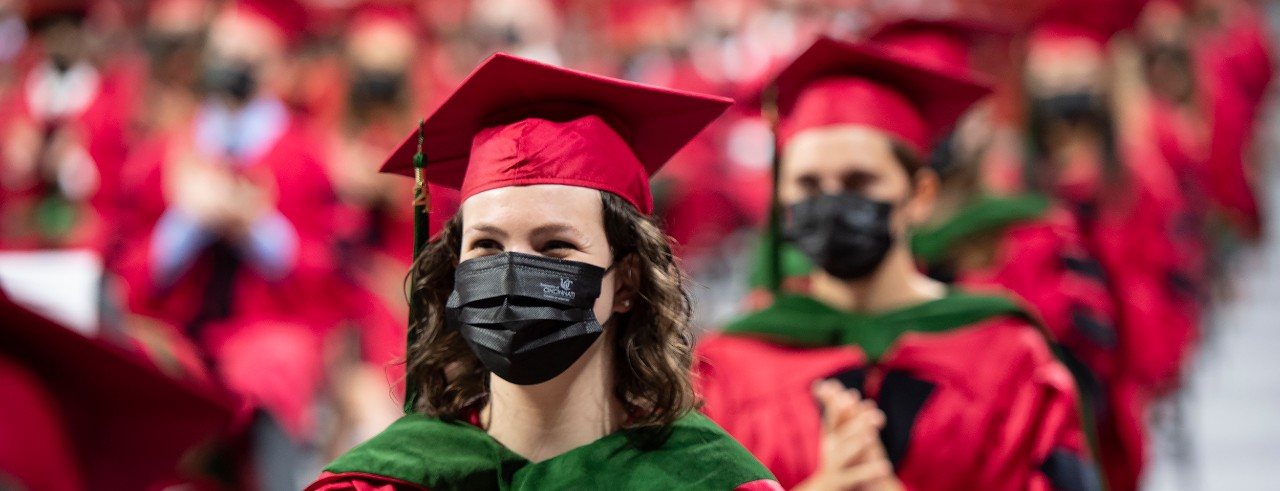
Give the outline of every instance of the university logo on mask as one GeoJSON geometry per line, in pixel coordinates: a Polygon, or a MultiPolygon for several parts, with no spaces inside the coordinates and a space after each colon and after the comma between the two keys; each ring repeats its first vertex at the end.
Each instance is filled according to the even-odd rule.
{"type": "Polygon", "coordinates": [[[542,283],[538,284],[542,287],[544,297],[559,300],[573,300],[577,294],[571,290],[574,280],[566,278],[560,278],[558,287],[552,284],[542,283]]]}

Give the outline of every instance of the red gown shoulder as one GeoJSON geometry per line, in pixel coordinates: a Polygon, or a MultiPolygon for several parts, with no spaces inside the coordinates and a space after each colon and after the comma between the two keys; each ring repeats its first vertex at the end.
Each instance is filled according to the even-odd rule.
{"type": "Polygon", "coordinates": [[[810,391],[814,380],[836,378],[876,400],[892,421],[882,438],[900,479],[912,490],[952,489],[955,483],[968,483],[975,489],[1013,490],[1070,488],[1055,485],[1055,480],[1080,476],[1079,469],[1090,468],[1076,405],[1074,381],[1066,368],[1056,361],[1042,334],[1023,319],[1003,318],[938,333],[906,333],[873,365],[856,346],[797,348],[745,336],[713,334],[703,339],[696,348],[695,382],[704,401],[704,412],[737,439],[774,473],[782,487],[796,486],[813,472],[819,460],[821,429],[819,408],[810,391]]]}
{"type": "Polygon", "coordinates": [[[337,473],[323,472],[317,480],[307,487],[304,491],[430,491],[426,488],[415,484],[386,477],[362,473],[337,473]]]}

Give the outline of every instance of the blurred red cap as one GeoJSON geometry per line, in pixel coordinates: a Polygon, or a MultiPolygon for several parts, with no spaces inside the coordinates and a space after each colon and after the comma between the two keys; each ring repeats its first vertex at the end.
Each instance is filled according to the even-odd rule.
{"type": "MultiPolygon", "coordinates": [[[[0,356],[34,375],[61,411],[72,448],[81,469],[80,475],[97,490],[146,490],[158,480],[174,477],[180,459],[188,449],[219,432],[230,422],[234,408],[223,396],[200,386],[181,383],[163,374],[142,360],[100,340],[85,337],[15,304],[0,293],[0,356]]],[[[39,447],[40,443],[0,438],[0,446],[39,447]]]]}
{"type": "Polygon", "coordinates": [[[310,27],[309,20],[309,13],[306,7],[297,0],[235,0],[234,7],[238,13],[256,16],[264,20],[276,30],[290,47],[296,46],[308,31],[310,27]]]}
{"type": "Polygon", "coordinates": [[[886,132],[926,156],[934,141],[948,132],[968,107],[991,92],[988,87],[965,76],[938,70],[888,54],[864,44],[856,45],[823,37],[819,39],[782,71],[772,83],[776,91],[779,120],[779,139],[783,144],[800,131],[817,127],[845,124],[870,126],[886,132]]]}
{"type": "Polygon", "coordinates": [[[1039,17],[1032,35],[1033,41],[1044,43],[1050,43],[1061,40],[1085,39],[1104,46],[1116,32],[1132,27],[1148,0],[1052,0],[1044,8],[1039,17]]]}
{"type": "Polygon", "coordinates": [[[368,0],[357,4],[350,14],[347,30],[351,32],[365,28],[390,23],[405,29],[417,35],[423,28],[412,3],[399,0],[368,0]]]}
{"type": "MultiPolygon", "coordinates": [[[[461,191],[460,200],[489,189],[536,184],[565,184],[613,192],[629,201],[645,214],[653,210],[648,178],[732,104],[729,99],[629,82],[571,70],[498,53],[485,60],[438,109],[424,121],[422,146],[426,161],[426,180],[461,191]]],[[[418,132],[411,133],[386,162],[381,171],[412,175],[418,132]]]]}
{"type": "Polygon", "coordinates": [[[90,0],[29,0],[19,4],[26,6],[22,12],[28,22],[35,23],[61,15],[87,15],[93,4],[90,0]]]}
{"type": "Polygon", "coordinates": [[[1003,26],[974,19],[947,19],[927,20],[913,17],[883,24],[866,37],[868,41],[894,53],[908,58],[920,64],[944,70],[952,70],[959,74],[970,74],[972,70],[970,52],[974,44],[984,39],[1009,38],[1013,31],[1003,26]]]}

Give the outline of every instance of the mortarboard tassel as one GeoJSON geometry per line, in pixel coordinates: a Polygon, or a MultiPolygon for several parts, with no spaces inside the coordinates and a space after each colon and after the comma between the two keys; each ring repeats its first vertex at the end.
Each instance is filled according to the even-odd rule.
{"type": "MultiPolygon", "coordinates": [[[[415,184],[413,206],[414,226],[413,263],[417,260],[429,240],[429,218],[431,210],[430,195],[424,176],[426,162],[422,147],[424,138],[423,131],[425,120],[419,122],[417,148],[413,160],[415,184]]],[[[421,305],[409,294],[409,326],[407,334],[406,355],[416,339],[415,322],[422,318],[421,305]]],[[[404,408],[405,413],[413,412],[417,402],[418,392],[416,388],[406,383],[405,389],[404,408]]],[[[418,280],[416,274],[410,273],[414,276],[411,280],[411,285],[416,285],[418,280]]]]}
{"type": "Polygon", "coordinates": [[[781,154],[779,132],[779,116],[777,100],[778,91],[776,85],[770,85],[764,92],[762,96],[762,113],[770,125],[771,132],[774,137],[771,164],[771,174],[770,207],[767,227],[768,269],[766,273],[765,284],[771,293],[775,295],[780,291],[782,279],[781,260],[781,205],[779,201],[779,176],[781,164],[781,154]]]}

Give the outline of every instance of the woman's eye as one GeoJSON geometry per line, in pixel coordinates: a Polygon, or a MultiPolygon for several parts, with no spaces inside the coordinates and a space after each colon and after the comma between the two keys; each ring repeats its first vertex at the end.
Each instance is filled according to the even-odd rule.
{"type": "Polygon", "coordinates": [[[555,251],[560,250],[560,251],[577,249],[574,245],[570,243],[565,241],[553,240],[554,241],[549,241],[544,245],[543,249],[547,251],[555,251]]]}
{"type": "Polygon", "coordinates": [[[491,239],[481,239],[476,241],[472,245],[472,249],[502,250],[502,245],[491,239]]]}

